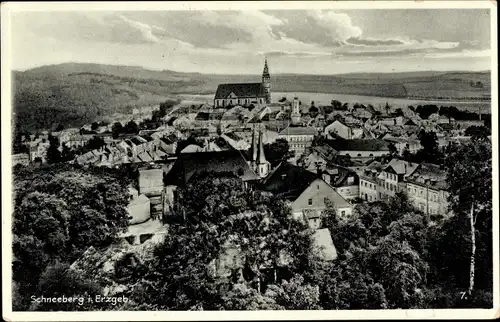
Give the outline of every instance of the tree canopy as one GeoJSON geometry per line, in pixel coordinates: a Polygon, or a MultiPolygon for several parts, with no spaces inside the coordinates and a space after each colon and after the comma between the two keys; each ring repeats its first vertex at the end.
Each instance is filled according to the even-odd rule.
{"type": "MultiPolygon", "coordinates": [[[[101,246],[109,244],[128,224],[126,182],[116,174],[102,169],[92,170],[84,170],[76,166],[61,164],[34,169],[24,168],[14,172],[13,248],[14,260],[13,278],[18,284],[19,290],[26,294],[36,293],[40,275],[52,261],[72,262],[90,246],[101,246]]],[[[29,305],[29,296],[24,296],[25,300],[20,300],[23,305],[29,305]]]]}

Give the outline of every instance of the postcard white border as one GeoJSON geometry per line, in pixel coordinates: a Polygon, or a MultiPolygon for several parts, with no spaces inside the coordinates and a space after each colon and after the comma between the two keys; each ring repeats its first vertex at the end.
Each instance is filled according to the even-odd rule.
{"type": "Polygon", "coordinates": [[[382,319],[428,319],[447,318],[460,319],[500,317],[499,302],[499,242],[498,227],[499,223],[498,162],[498,90],[497,20],[496,1],[485,0],[481,1],[340,1],[294,1],[290,2],[272,1],[252,2],[248,1],[236,2],[139,2],[104,2],[35,2],[1,3],[1,48],[2,84],[1,89],[2,153],[2,240],[3,318],[8,321],[77,321],[86,320],[91,321],[114,320],[118,321],[173,320],[181,321],[196,320],[270,320],[345,319],[362,320],[378,318],[382,319]],[[460,8],[491,9],[491,41],[492,55],[491,59],[492,109],[493,177],[493,225],[494,229],[493,258],[494,284],[493,309],[444,309],[386,310],[303,311],[228,311],[178,312],[174,311],[138,312],[12,312],[11,291],[11,261],[12,255],[11,216],[12,209],[11,146],[11,108],[10,60],[11,54],[9,41],[14,35],[10,35],[10,13],[22,11],[115,11],[118,7],[120,11],[179,10],[214,10],[311,9],[421,9],[460,8]]]}

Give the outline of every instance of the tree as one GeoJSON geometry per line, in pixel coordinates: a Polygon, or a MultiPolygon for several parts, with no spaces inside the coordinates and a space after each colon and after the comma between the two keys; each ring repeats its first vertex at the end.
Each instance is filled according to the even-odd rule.
{"type": "Polygon", "coordinates": [[[128,134],[136,134],[139,132],[139,128],[137,124],[132,120],[131,119],[124,127],[124,132],[128,134]]]}
{"type": "Polygon", "coordinates": [[[61,153],[59,150],[59,142],[58,138],[51,135],[49,135],[49,142],[50,144],[47,150],[47,162],[50,164],[57,163],[61,162],[61,153]]]}
{"type": "Polygon", "coordinates": [[[404,113],[401,108],[396,108],[395,112],[393,113],[397,116],[404,116],[404,113]]]}
{"type": "Polygon", "coordinates": [[[420,143],[422,148],[417,154],[417,159],[421,162],[426,162],[438,164],[442,163],[443,154],[439,151],[438,147],[437,136],[435,132],[431,131],[432,132],[426,132],[423,128],[419,134],[420,143]]]}
{"type": "Polygon", "coordinates": [[[344,109],[342,107],[342,103],[340,101],[336,100],[332,100],[331,102],[331,106],[332,106],[334,110],[340,110],[344,109]]]}
{"type": "Polygon", "coordinates": [[[99,127],[99,123],[95,122],[94,121],[91,125],[91,129],[92,131],[96,131],[99,127]]]}
{"type": "Polygon", "coordinates": [[[319,289],[318,285],[305,284],[303,276],[297,275],[288,281],[283,280],[280,286],[271,285],[265,293],[266,296],[272,299],[280,306],[288,310],[307,310],[322,309],[319,305],[319,289]]]}
{"type": "Polygon", "coordinates": [[[473,141],[467,144],[457,146],[455,150],[447,157],[446,164],[448,169],[447,180],[450,186],[449,188],[450,194],[449,200],[451,208],[457,216],[466,216],[469,222],[471,246],[469,282],[468,291],[470,295],[474,290],[475,279],[476,241],[477,230],[487,232],[491,232],[492,196],[492,184],[491,145],[488,140],[480,137],[476,137],[473,141]]]}
{"type": "Polygon", "coordinates": [[[428,119],[430,115],[437,113],[439,110],[438,106],[434,105],[418,105],[415,111],[418,115],[419,113],[420,118],[424,119],[428,119]]]}
{"type": "Polygon", "coordinates": [[[314,106],[313,103],[315,102],[312,102],[312,104],[310,108],[309,109],[309,113],[312,118],[314,118],[319,114],[319,110],[318,107],[314,106]]]}
{"type": "Polygon", "coordinates": [[[61,156],[61,161],[63,162],[67,162],[73,160],[75,157],[75,153],[64,143],[63,142],[61,156]]]}
{"type": "Polygon", "coordinates": [[[122,124],[119,122],[115,122],[112,127],[112,137],[116,139],[124,130],[122,124]]]}
{"type": "Polygon", "coordinates": [[[106,144],[102,138],[98,136],[94,136],[88,141],[84,147],[84,150],[87,151],[97,150],[101,148],[102,147],[106,146],[106,144]]]}
{"type": "Polygon", "coordinates": [[[64,125],[60,124],[58,124],[55,129],[54,131],[56,132],[60,132],[60,131],[64,130],[64,125]]]}
{"type": "Polygon", "coordinates": [[[280,162],[285,161],[292,157],[292,153],[290,149],[288,141],[284,139],[278,139],[272,143],[266,144],[264,146],[264,151],[266,158],[271,164],[273,167],[277,166],[280,162]]]}
{"type": "Polygon", "coordinates": [[[468,136],[480,138],[487,138],[491,133],[490,129],[484,126],[469,126],[465,131],[465,135],[468,136]]]}
{"type": "Polygon", "coordinates": [[[391,141],[388,146],[390,155],[393,156],[397,155],[398,153],[396,146],[391,141]]]}
{"type": "Polygon", "coordinates": [[[333,106],[331,105],[324,105],[326,106],[322,106],[322,110],[325,115],[327,115],[333,112],[334,110],[333,106]]]}
{"type": "MultiPolygon", "coordinates": [[[[126,209],[128,202],[126,187],[128,182],[110,169],[82,169],[75,165],[59,164],[34,169],[26,168],[14,173],[14,184],[15,192],[13,222],[13,253],[16,260],[13,264],[13,278],[17,283],[21,294],[29,295],[35,293],[39,281],[40,275],[52,261],[71,262],[78,258],[88,246],[103,246],[114,239],[128,225],[128,215],[126,209]]],[[[30,303],[30,297],[26,295],[25,309],[30,303]]]]}
{"type": "Polygon", "coordinates": [[[201,173],[193,177],[187,185],[178,191],[178,201],[173,216],[179,218],[179,223],[171,223],[166,241],[155,250],[156,259],[151,268],[151,281],[157,291],[152,293],[149,301],[161,308],[176,309],[221,309],[228,302],[227,295],[233,288],[233,284],[242,283],[255,290],[253,294],[264,294],[271,284],[276,284],[300,272],[306,283],[310,283],[314,274],[313,259],[310,255],[313,248],[311,233],[307,228],[306,224],[292,219],[290,209],[281,201],[243,188],[241,180],[234,175],[221,173],[201,173]]]}

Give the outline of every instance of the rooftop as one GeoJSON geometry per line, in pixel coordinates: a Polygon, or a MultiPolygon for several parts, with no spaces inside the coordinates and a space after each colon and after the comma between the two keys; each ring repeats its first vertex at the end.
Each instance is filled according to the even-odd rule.
{"type": "Polygon", "coordinates": [[[262,83],[233,83],[229,84],[219,84],[216,91],[215,95],[215,99],[223,99],[228,97],[233,92],[237,97],[242,98],[246,97],[251,98],[256,97],[260,97],[264,96],[264,89],[262,83]]]}
{"type": "Polygon", "coordinates": [[[338,151],[389,151],[388,143],[383,140],[379,139],[356,139],[346,140],[341,138],[334,140],[327,140],[326,142],[329,146],[338,151]]]}
{"type": "Polygon", "coordinates": [[[284,129],[278,134],[281,135],[309,135],[313,136],[317,134],[317,130],[315,128],[307,126],[304,127],[300,126],[294,126],[290,125],[284,129]]]}

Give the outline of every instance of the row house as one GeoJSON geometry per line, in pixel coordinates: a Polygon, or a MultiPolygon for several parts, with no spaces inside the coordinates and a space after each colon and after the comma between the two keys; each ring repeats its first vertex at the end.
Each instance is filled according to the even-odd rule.
{"type": "Polygon", "coordinates": [[[407,183],[407,192],[409,199],[413,202],[415,207],[428,215],[441,214],[446,214],[448,211],[448,200],[449,194],[448,189],[448,185],[446,181],[446,172],[437,165],[425,163],[422,163],[416,171],[406,179],[407,183]]]}
{"type": "Polygon", "coordinates": [[[414,173],[418,169],[419,164],[407,162],[402,160],[394,159],[386,165],[383,165],[376,161],[366,168],[360,176],[359,183],[359,188],[360,198],[366,201],[388,200],[389,198],[394,196],[397,192],[406,190],[406,178],[414,173]]]}

